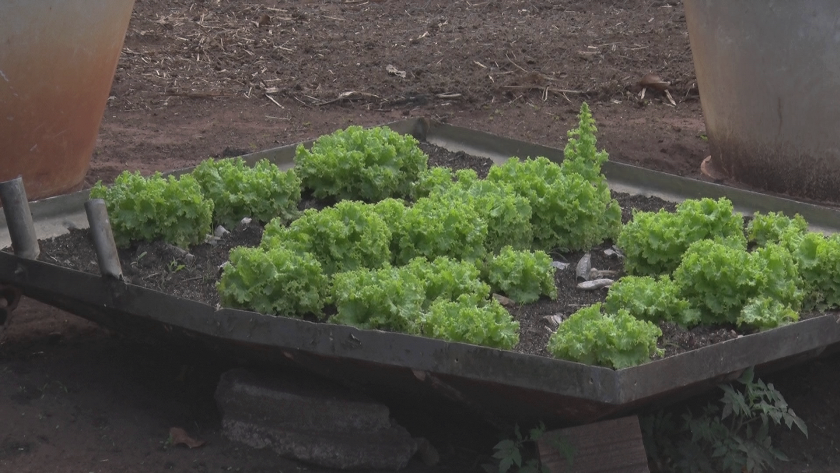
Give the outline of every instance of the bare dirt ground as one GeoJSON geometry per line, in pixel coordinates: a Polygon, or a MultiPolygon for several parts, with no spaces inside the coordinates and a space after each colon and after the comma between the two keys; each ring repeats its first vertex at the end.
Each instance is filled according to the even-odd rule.
{"type": "MultiPolygon", "coordinates": [[[[307,140],[349,125],[376,125],[420,115],[457,125],[562,148],[582,101],[589,103],[599,126],[599,145],[607,150],[611,159],[696,178],[708,150],[683,11],[680,2],[645,0],[588,1],[328,0],[309,1],[137,0],[86,184],[112,180],[121,170],[162,171],[192,166],[207,157],[236,155],[307,140]],[[668,82],[675,105],[652,90],[640,101],[638,80],[652,72],[668,82]]],[[[228,364],[207,354],[184,354],[171,347],[147,346],[110,334],[74,316],[31,301],[24,301],[10,324],[0,355],[0,472],[289,471],[320,470],[234,445],[222,437],[212,396],[218,376],[228,364]],[[194,450],[166,445],[169,428],[177,425],[208,444],[194,450]]],[[[837,356],[769,376],[810,428],[810,439],[782,432],[775,439],[793,460],[778,470],[803,472],[836,471],[840,462],[836,369],[837,356]]],[[[441,418],[432,442],[442,454],[442,464],[430,471],[471,471],[490,453],[493,442],[472,426],[441,418]]],[[[431,470],[413,463],[415,471],[431,470]]]]}

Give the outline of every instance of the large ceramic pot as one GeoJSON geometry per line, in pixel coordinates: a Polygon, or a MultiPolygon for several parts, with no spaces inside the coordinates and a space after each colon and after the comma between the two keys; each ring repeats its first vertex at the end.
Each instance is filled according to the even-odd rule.
{"type": "Polygon", "coordinates": [[[0,0],[0,182],[22,175],[28,197],[34,199],[60,194],[80,188],[87,171],[135,0],[0,0]]]}
{"type": "Polygon", "coordinates": [[[701,101],[711,153],[710,168],[728,178],[760,189],[824,201],[840,202],[840,0],[684,0],[685,12],[701,101]]]}

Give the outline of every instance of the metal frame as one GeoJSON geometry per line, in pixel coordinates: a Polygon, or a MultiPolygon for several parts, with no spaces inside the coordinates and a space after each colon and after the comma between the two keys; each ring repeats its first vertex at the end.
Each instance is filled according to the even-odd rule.
{"type": "MultiPolygon", "coordinates": [[[[544,420],[567,425],[591,422],[703,392],[725,380],[735,378],[750,365],[767,370],[795,364],[840,347],[840,315],[830,314],[618,371],[561,360],[415,336],[269,316],[246,311],[226,309],[217,310],[205,304],[175,297],[134,285],[0,252],[0,283],[18,288],[27,296],[68,311],[123,333],[155,341],[168,340],[224,351],[243,359],[300,367],[375,394],[454,401],[498,423],[544,420]]],[[[728,196],[741,211],[779,211],[803,214],[815,227],[835,231],[838,213],[830,209],[683,178],[611,162],[604,170],[612,187],[622,191],[677,200],[702,196],[728,196]]],[[[562,151],[421,119],[412,119],[388,125],[395,130],[452,150],[488,157],[499,163],[511,156],[544,156],[556,160],[562,159],[562,151]]],[[[83,192],[32,203],[31,207],[40,239],[65,230],[67,221],[78,227],[86,226],[84,206],[88,192],[83,192]]],[[[245,156],[250,163],[265,157],[283,167],[292,167],[295,146],[287,146],[245,156]]]]}

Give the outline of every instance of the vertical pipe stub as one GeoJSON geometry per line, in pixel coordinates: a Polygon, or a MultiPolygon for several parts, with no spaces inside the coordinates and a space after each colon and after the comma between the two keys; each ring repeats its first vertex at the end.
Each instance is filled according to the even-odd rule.
{"type": "Polygon", "coordinates": [[[85,208],[101,274],[104,276],[109,276],[118,279],[122,279],[122,274],[120,262],[109,219],[105,202],[103,199],[90,199],[85,204],[85,208]]]}
{"type": "Polygon", "coordinates": [[[19,175],[16,179],[0,182],[0,196],[14,253],[16,256],[27,259],[36,259],[40,253],[40,249],[35,232],[34,225],[22,179],[19,175]]]}

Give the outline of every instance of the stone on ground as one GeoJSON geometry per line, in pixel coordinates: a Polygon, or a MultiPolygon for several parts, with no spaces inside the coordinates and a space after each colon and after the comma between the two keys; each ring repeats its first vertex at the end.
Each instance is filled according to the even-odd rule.
{"type": "Polygon", "coordinates": [[[216,400],[223,417],[222,424],[224,433],[229,439],[257,448],[270,448],[279,455],[329,468],[344,469],[360,469],[364,468],[397,470],[405,467],[417,450],[421,439],[415,439],[403,428],[392,421],[387,407],[341,386],[304,377],[236,369],[224,373],[216,390],[216,400]]]}

